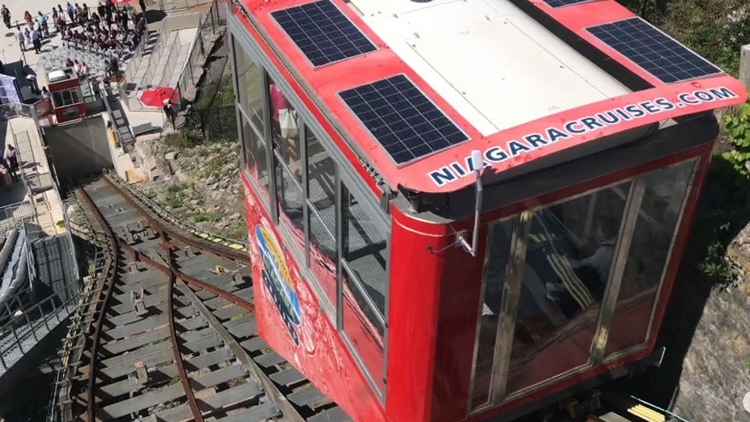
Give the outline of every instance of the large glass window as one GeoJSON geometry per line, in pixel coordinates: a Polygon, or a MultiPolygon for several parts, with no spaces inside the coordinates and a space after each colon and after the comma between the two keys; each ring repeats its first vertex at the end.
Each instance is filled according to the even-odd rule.
{"type": "Polygon", "coordinates": [[[242,124],[241,131],[245,168],[250,177],[257,185],[260,189],[261,195],[268,199],[269,176],[266,144],[263,139],[252,126],[247,116],[240,110],[240,117],[242,124]]]}
{"type": "Polygon", "coordinates": [[[323,308],[347,340],[347,344],[361,366],[382,393],[384,386],[384,341],[386,328],[385,319],[388,287],[387,260],[387,231],[381,221],[373,219],[357,198],[340,179],[339,170],[335,162],[294,108],[279,86],[247,57],[236,43],[240,106],[239,111],[246,169],[264,196],[273,185],[275,191],[266,201],[273,211],[278,211],[278,222],[284,235],[284,245],[299,257],[298,263],[323,308]],[[269,166],[269,156],[274,160],[269,166]]]}
{"type": "Polygon", "coordinates": [[[645,185],[643,197],[623,275],[605,351],[605,356],[646,342],[653,307],[671,250],[672,242],[681,217],[685,199],[688,193],[694,170],[696,160],[692,160],[650,173],[640,178],[645,185]]]}
{"type": "Polygon", "coordinates": [[[54,107],[63,107],[75,104],[82,103],[82,96],[80,87],[75,88],[56,92],[53,93],[54,107]]]}
{"type": "Polygon", "coordinates": [[[387,290],[387,243],[383,234],[355,198],[342,183],[342,239],[343,247],[341,265],[341,270],[344,303],[343,310],[343,330],[368,371],[378,385],[382,389],[383,359],[383,337],[385,329],[385,305],[387,290]]]}
{"type": "Polygon", "coordinates": [[[520,218],[492,224],[488,232],[482,297],[474,357],[473,389],[469,397],[472,409],[498,404],[509,396],[559,376],[572,373],[641,346],[647,341],[654,307],[658,297],[698,160],[692,159],[561,203],[522,213],[520,218]]]}
{"type": "Polygon", "coordinates": [[[239,89],[237,95],[240,104],[246,114],[261,134],[265,134],[265,118],[264,110],[263,77],[264,73],[263,69],[254,62],[233,36],[233,47],[236,63],[235,73],[239,89]]]}
{"type": "Polygon", "coordinates": [[[526,265],[523,271],[506,392],[510,394],[588,363],[600,307],[609,278],[630,183],[622,184],[534,212],[526,254],[526,265]]]}
{"type": "Polygon", "coordinates": [[[472,399],[472,408],[477,408],[487,403],[489,398],[493,359],[498,336],[499,322],[502,311],[502,304],[511,249],[511,237],[515,219],[493,224],[488,233],[488,240],[484,273],[484,282],[481,308],[478,329],[478,338],[475,351],[474,380],[472,399]]]}

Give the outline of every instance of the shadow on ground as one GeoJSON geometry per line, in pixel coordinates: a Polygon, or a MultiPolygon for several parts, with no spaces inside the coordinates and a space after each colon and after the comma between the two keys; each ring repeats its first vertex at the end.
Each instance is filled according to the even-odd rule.
{"type": "Polygon", "coordinates": [[[166,18],[167,14],[166,12],[159,10],[147,10],[145,13],[146,17],[146,21],[148,24],[152,24],[163,20],[166,18]]]}

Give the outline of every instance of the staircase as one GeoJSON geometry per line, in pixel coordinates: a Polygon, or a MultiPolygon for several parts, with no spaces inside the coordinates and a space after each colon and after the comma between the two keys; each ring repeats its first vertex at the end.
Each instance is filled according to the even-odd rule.
{"type": "Polygon", "coordinates": [[[145,108],[138,99],[143,91],[158,86],[177,87],[183,70],[192,50],[192,44],[198,30],[199,14],[189,14],[166,18],[161,27],[157,30],[153,30],[143,54],[135,58],[125,71],[126,85],[123,93],[127,96],[127,104],[131,111],[138,111],[145,108]]]}

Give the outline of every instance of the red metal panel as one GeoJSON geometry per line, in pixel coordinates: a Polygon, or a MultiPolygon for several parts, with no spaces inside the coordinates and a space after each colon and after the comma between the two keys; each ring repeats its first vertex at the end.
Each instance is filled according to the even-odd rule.
{"type": "Polygon", "coordinates": [[[383,410],[378,400],[360,372],[332,322],[320,307],[316,296],[308,281],[301,274],[295,257],[285,245],[281,244],[279,233],[261,204],[243,173],[245,193],[246,219],[249,230],[249,242],[258,326],[260,334],[273,349],[291,363],[314,383],[316,387],[333,400],[357,421],[384,421],[383,410]],[[284,293],[287,297],[275,301],[271,294],[281,283],[289,287],[284,293]]]}
{"type": "MultiPolygon", "coordinates": [[[[454,246],[445,251],[442,258],[446,263],[441,279],[440,290],[438,333],[435,374],[433,384],[433,415],[431,420],[437,422],[459,421],[465,417],[467,410],[477,324],[477,319],[480,307],[480,298],[488,224],[481,227],[479,239],[479,246],[476,259],[462,248],[454,246]]],[[[455,235],[447,238],[449,244],[455,240],[455,235]]]]}
{"type": "Polygon", "coordinates": [[[412,227],[416,221],[392,206],[393,220],[392,228],[391,277],[389,299],[389,332],[386,410],[389,420],[395,422],[426,422],[433,419],[434,386],[436,349],[439,338],[437,323],[440,298],[440,280],[446,269],[447,260],[442,252],[436,252],[450,245],[454,239],[449,234],[448,226],[434,225],[433,235],[426,235],[412,227]]]}
{"type": "Polygon", "coordinates": [[[51,93],[54,92],[75,88],[81,86],[79,78],[72,78],[67,80],[51,83],[49,84],[48,89],[51,93]]]}
{"type": "Polygon", "coordinates": [[[57,123],[62,123],[73,120],[76,120],[86,116],[86,107],[85,103],[79,103],[69,106],[67,106],[54,109],[55,114],[57,123]]]}

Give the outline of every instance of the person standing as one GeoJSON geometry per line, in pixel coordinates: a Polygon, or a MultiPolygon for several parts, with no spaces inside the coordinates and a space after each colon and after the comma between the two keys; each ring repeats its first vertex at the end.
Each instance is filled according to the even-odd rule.
{"type": "Polygon", "coordinates": [[[76,22],[75,17],[75,9],[73,5],[72,6],[70,2],[68,2],[66,6],[68,16],[69,20],[71,26],[74,26],[76,22]]]}
{"type": "Polygon", "coordinates": [[[12,181],[18,181],[18,173],[19,168],[18,153],[13,144],[8,144],[5,149],[3,159],[5,165],[9,171],[12,181]]]}
{"type": "Polygon", "coordinates": [[[20,28],[18,28],[17,33],[17,40],[18,40],[21,51],[24,52],[26,48],[26,38],[24,34],[20,28]]]}
{"type": "Polygon", "coordinates": [[[111,2],[108,2],[104,5],[107,24],[109,26],[111,26],[113,22],[114,4],[113,6],[111,2]]]}
{"type": "Polygon", "coordinates": [[[120,15],[120,19],[123,31],[126,32],[128,31],[128,22],[129,20],[127,10],[123,9],[120,15]]]}
{"type": "Polygon", "coordinates": [[[8,169],[5,165],[1,164],[0,165],[0,180],[5,189],[6,192],[10,192],[13,182],[13,180],[8,169]]]}
{"type": "Polygon", "coordinates": [[[165,99],[163,102],[163,110],[165,114],[166,117],[171,124],[173,129],[175,129],[175,117],[176,111],[173,104],[172,103],[169,99],[165,99]]]}
{"type": "Polygon", "coordinates": [[[42,45],[41,40],[41,35],[38,29],[37,28],[33,28],[30,32],[29,36],[34,49],[35,53],[40,54],[41,52],[42,45]]]}
{"type": "Polygon", "coordinates": [[[1,10],[0,11],[1,12],[3,21],[8,29],[12,28],[11,27],[11,15],[9,9],[5,6],[7,5],[3,5],[1,10]]]}
{"type": "Polygon", "coordinates": [[[97,8],[97,13],[100,18],[103,19],[105,18],[106,10],[104,4],[100,1],[97,8]]]}

